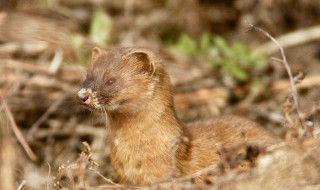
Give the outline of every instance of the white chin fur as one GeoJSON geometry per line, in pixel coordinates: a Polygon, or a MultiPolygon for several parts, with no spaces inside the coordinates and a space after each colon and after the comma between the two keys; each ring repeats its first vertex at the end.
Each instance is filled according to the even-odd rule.
{"type": "Polygon", "coordinates": [[[118,109],[119,108],[119,104],[113,104],[115,105],[107,106],[106,107],[108,111],[113,111],[118,109]]]}

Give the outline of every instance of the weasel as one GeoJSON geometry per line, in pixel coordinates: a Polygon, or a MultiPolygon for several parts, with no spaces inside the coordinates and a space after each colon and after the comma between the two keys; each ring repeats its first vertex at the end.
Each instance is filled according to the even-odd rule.
{"type": "Polygon", "coordinates": [[[79,103],[91,109],[103,112],[108,115],[111,132],[111,164],[121,183],[135,185],[146,185],[161,181],[171,176],[174,170],[182,176],[194,173],[198,170],[219,162],[220,158],[218,152],[219,145],[226,148],[245,142],[266,146],[275,143],[275,138],[272,134],[255,123],[246,119],[234,116],[224,116],[209,120],[185,124],[180,121],[175,112],[172,91],[169,77],[159,57],[153,51],[143,48],[119,48],[104,50],[95,47],[92,51],[92,65],[83,84],[82,88],[77,94],[79,103]]]}

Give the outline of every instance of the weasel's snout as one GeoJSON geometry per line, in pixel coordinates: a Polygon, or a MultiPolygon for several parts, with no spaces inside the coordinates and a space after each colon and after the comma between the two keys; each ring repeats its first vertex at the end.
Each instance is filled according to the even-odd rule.
{"type": "Polygon", "coordinates": [[[92,101],[90,96],[89,95],[88,89],[81,89],[77,94],[77,98],[79,103],[83,105],[87,105],[86,106],[90,105],[92,101]]]}
{"type": "Polygon", "coordinates": [[[91,102],[91,98],[89,96],[81,97],[77,96],[78,100],[79,103],[85,105],[89,105],[91,102]]]}

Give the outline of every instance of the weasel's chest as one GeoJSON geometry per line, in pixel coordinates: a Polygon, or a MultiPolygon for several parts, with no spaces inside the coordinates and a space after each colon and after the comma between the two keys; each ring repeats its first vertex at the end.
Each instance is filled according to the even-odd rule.
{"type": "Polygon", "coordinates": [[[170,174],[171,167],[166,167],[171,165],[170,155],[163,150],[163,148],[156,147],[153,143],[149,142],[141,142],[137,141],[133,143],[122,141],[116,138],[113,143],[111,153],[111,163],[115,172],[118,175],[120,182],[138,185],[142,185],[155,182],[163,178],[168,174],[170,174]]]}

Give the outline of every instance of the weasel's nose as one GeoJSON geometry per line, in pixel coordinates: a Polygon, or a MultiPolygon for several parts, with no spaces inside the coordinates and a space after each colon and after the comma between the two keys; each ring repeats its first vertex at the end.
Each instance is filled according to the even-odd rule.
{"type": "Polygon", "coordinates": [[[86,102],[89,98],[89,96],[86,96],[82,98],[81,99],[82,102],[86,102]]]}
{"type": "Polygon", "coordinates": [[[77,95],[78,102],[83,105],[89,105],[91,103],[91,99],[90,97],[85,90],[80,90],[77,95]]]}
{"type": "Polygon", "coordinates": [[[91,102],[91,98],[88,96],[87,95],[85,96],[80,97],[79,94],[77,97],[80,104],[87,105],[89,105],[91,102]]]}

